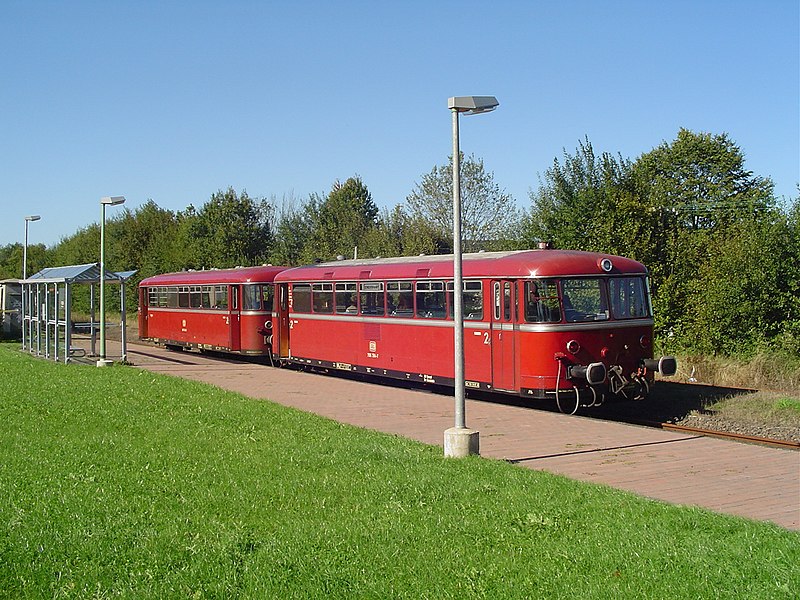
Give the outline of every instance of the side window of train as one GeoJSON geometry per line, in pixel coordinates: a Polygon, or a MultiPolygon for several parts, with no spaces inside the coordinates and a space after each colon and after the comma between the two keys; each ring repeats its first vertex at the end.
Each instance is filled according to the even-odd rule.
{"type": "MultiPolygon", "coordinates": [[[[463,317],[466,320],[483,320],[483,301],[482,282],[478,281],[464,281],[462,297],[463,317]]],[[[450,307],[449,312],[450,318],[454,317],[454,282],[447,282],[448,301],[450,307]]]]}
{"type": "Polygon", "coordinates": [[[311,288],[310,284],[292,284],[292,311],[300,313],[311,313],[311,288]]]}
{"type": "Polygon", "coordinates": [[[413,316],[413,296],[412,283],[407,281],[390,281],[386,283],[386,296],[387,314],[391,316],[405,317],[409,317],[413,316]]]}
{"type": "Polygon", "coordinates": [[[189,308],[190,304],[190,288],[187,286],[182,286],[177,288],[178,290],[178,308],[189,308]]]}
{"type": "Polygon", "coordinates": [[[444,282],[440,281],[422,281],[416,283],[416,313],[418,317],[426,318],[445,319],[447,314],[444,286],[444,282]]]}
{"type": "Polygon", "coordinates": [[[383,316],[385,312],[384,301],[384,282],[371,282],[363,282],[359,284],[360,298],[360,311],[362,315],[383,316]]]}
{"type": "Polygon", "coordinates": [[[503,312],[505,322],[511,321],[512,311],[512,291],[511,282],[507,281],[503,283],[503,301],[504,310],[503,312]]]}
{"type": "Polygon", "coordinates": [[[177,287],[168,287],[167,290],[167,308],[179,308],[179,296],[177,287]]]}
{"type": "Polygon", "coordinates": [[[335,297],[336,313],[343,314],[355,314],[357,311],[357,297],[356,290],[357,286],[355,282],[348,282],[344,283],[335,283],[335,297]]]}
{"type": "Polygon", "coordinates": [[[334,298],[333,283],[316,283],[312,285],[312,304],[314,313],[329,314],[333,314],[334,304],[334,298]]]}
{"type": "Polygon", "coordinates": [[[282,284],[279,286],[280,296],[280,310],[284,311],[288,310],[288,305],[287,290],[288,284],[282,284]]]}
{"type": "Polygon", "coordinates": [[[525,321],[530,323],[547,322],[559,322],[561,318],[559,305],[557,284],[555,280],[543,279],[528,281],[524,283],[524,299],[525,321]]]}
{"type": "Polygon", "coordinates": [[[501,294],[501,289],[500,282],[496,282],[493,284],[494,310],[494,321],[500,321],[501,315],[501,307],[502,303],[501,294]]]}
{"type": "Polygon", "coordinates": [[[228,291],[226,286],[222,285],[214,286],[213,294],[214,292],[214,298],[212,308],[223,310],[227,310],[228,306],[228,291]]]}
{"type": "Polygon", "coordinates": [[[637,318],[649,316],[650,311],[646,283],[643,277],[610,278],[609,282],[612,313],[615,319],[622,319],[637,318]]]}

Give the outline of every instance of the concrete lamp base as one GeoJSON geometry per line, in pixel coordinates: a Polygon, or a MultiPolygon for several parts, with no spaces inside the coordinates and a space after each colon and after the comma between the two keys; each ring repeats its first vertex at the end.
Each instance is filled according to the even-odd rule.
{"type": "Polygon", "coordinates": [[[99,367],[104,367],[112,365],[114,361],[106,359],[101,359],[96,362],[96,366],[99,367]]]}
{"type": "Polygon", "coordinates": [[[471,455],[479,455],[479,432],[471,429],[458,427],[454,427],[444,431],[444,451],[445,457],[452,458],[462,458],[471,455]]]}

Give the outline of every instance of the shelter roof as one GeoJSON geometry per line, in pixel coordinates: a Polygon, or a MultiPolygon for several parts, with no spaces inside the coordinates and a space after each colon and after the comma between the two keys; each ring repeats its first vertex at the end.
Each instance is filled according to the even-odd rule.
{"type": "MultiPolygon", "coordinates": [[[[96,283],[100,281],[100,268],[99,263],[91,263],[87,264],[45,268],[25,280],[26,283],[96,283]]],[[[106,281],[124,282],[137,272],[135,271],[127,271],[115,273],[105,270],[104,277],[106,281]]]]}

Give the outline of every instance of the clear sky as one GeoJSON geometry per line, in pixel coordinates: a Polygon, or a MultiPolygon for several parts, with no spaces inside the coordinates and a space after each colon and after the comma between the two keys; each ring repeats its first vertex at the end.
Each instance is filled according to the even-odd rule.
{"type": "Polygon", "coordinates": [[[360,175],[380,207],[398,205],[433,166],[446,163],[453,147],[447,97],[461,95],[495,95],[502,105],[493,113],[461,119],[461,151],[482,158],[497,182],[525,208],[544,171],[565,151],[572,153],[585,136],[598,152],[609,151],[632,159],[677,136],[678,129],[728,134],[745,152],[747,169],[774,181],[777,197],[796,198],[800,169],[800,18],[797,0],[589,1],[567,0],[245,1],[106,0],[86,1],[0,0],[0,245],[24,241],[24,215],[41,214],[42,220],[29,226],[29,243],[53,244],[100,219],[101,196],[125,195],[132,210],[149,199],[172,211],[202,205],[217,190],[231,187],[254,196],[306,198],[311,192],[326,193],[334,181],[360,175]]]}

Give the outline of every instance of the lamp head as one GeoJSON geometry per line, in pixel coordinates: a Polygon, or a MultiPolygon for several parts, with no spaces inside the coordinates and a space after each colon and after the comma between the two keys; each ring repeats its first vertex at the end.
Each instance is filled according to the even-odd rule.
{"type": "Polygon", "coordinates": [[[462,97],[452,97],[448,99],[448,108],[467,115],[476,114],[493,111],[500,104],[494,96],[464,96],[462,97]]]}
{"type": "Polygon", "coordinates": [[[109,206],[118,205],[124,203],[126,200],[124,196],[112,196],[108,197],[101,197],[101,204],[106,205],[111,205],[109,206]]]}
{"type": "Polygon", "coordinates": [[[31,215],[25,217],[25,221],[31,222],[33,221],[37,221],[41,219],[41,216],[39,215],[31,215]]]}

